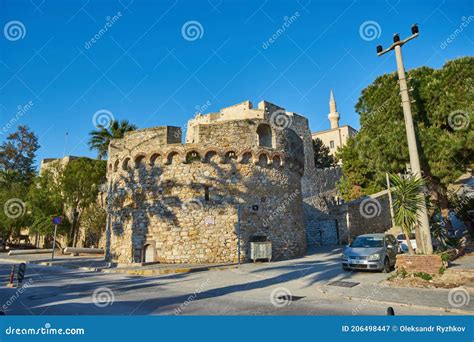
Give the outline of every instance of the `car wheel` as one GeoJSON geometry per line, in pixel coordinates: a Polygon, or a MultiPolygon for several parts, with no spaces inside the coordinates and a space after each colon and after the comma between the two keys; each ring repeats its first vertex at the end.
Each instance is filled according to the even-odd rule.
{"type": "Polygon", "coordinates": [[[391,272],[391,268],[390,261],[388,257],[387,256],[384,260],[383,274],[384,273],[389,273],[391,272]]]}

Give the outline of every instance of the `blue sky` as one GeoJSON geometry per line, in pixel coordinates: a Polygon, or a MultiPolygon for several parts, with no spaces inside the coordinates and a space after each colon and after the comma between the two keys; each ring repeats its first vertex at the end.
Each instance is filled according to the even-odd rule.
{"type": "Polygon", "coordinates": [[[395,70],[394,54],[376,57],[375,45],[389,46],[393,33],[399,32],[402,38],[409,35],[411,23],[419,23],[421,36],[404,47],[405,64],[408,69],[424,65],[439,69],[447,60],[473,54],[474,42],[474,15],[474,0],[442,1],[387,0],[373,1],[254,1],[187,1],[103,0],[99,1],[75,0],[0,0],[0,72],[0,142],[15,129],[7,123],[26,124],[39,136],[38,160],[49,157],[60,157],[64,154],[95,156],[87,147],[88,133],[95,128],[93,118],[96,111],[107,110],[117,119],[127,119],[141,128],[163,125],[183,126],[201,107],[206,114],[248,99],[255,104],[264,99],[308,117],[313,131],[330,128],[327,118],[330,88],[334,89],[342,123],[359,128],[359,120],[354,108],[361,91],[379,75],[395,70]],[[31,105],[18,116],[18,106],[31,105]],[[189,32],[182,29],[190,25],[189,32]]]}

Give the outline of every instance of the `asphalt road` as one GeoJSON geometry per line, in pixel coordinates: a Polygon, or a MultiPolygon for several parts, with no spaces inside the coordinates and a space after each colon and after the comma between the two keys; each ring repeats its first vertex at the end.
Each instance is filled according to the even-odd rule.
{"type": "MultiPolygon", "coordinates": [[[[333,296],[320,291],[320,287],[336,280],[354,281],[366,284],[375,284],[388,276],[382,273],[362,272],[342,272],[339,262],[340,250],[329,249],[300,259],[281,262],[258,264],[244,264],[239,267],[222,270],[150,277],[143,277],[95,272],[85,272],[67,268],[27,265],[27,275],[23,283],[29,286],[22,290],[1,286],[0,291],[0,304],[7,315],[353,315],[386,315],[387,305],[333,296]]],[[[394,306],[397,315],[437,315],[446,313],[433,309],[416,309],[404,306],[394,306]]],[[[6,284],[11,265],[4,263],[0,265],[0,278],[6,284]]]]}

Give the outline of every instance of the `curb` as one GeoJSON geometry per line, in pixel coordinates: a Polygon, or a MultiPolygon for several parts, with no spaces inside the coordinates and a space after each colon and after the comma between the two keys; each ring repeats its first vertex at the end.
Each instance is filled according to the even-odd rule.
{"type": "Polygon", "coordinates": [[[420,309],[431,310],[436,310],[444,312],[450,312],[465,315],[473,315],[474,311],[458,309],[454,308],[446,308],[434,306],[419,305],[415,304],[410,304],[397,302],[383,301],[371,299],[353,297],[339,296],[345,299],[365,302],[385,304],[386,305],[395,305],[420,309]]]}
{"type": "MultiPolygon", "coordinates": [[[[474,310],[466,310],[454,308],[450,308],[435,306],[424,305],[412,304],[400,302],[396,302],[381,300],[362,298],[353,296],[349,296],[327,292],[323,292],[324,288],[324,285],[320,286],[317,286],[317,289],[325,295],[329,295],[328,294],[349,300],[362,302],[369,303],[377,303],[387,305],[396,305],[404,307],[407,307],[425,310],[435,310],[443,312],[448,312],[465,315],[474,315],[474,310]]],[[[402,286],[397,288],[403,288],[402,286]]]]}
{"type": "Polygon", "coordinates": [[[37,265],[52,267],[61,267],[71,269],[75,269],[85,271],[89,271],[96,272],[100,271],[100,268],[89,267],[79,266],[70,265],[60,264],[55,264],[52,262],[31,262],[37,265]]]}
{"type": "Polygon", "coordinates": [[[23,263],[28,264],[32,262],[28,260],[16,259],[8,259],[0,258],[0,262],[9,263],[23,263]]]}
{"type": "Polygon", "coordinates": [[[230,265],[226,266],[210,266],[182,268],[166,268],[156,269],[138,270],[140,269],[132,270],[121,270],[118,268],[102,269],[98,270],[103,273],[112,273],[125,274],[137,276],[148,276],[159,275],[176,274],[193,273],[207,271],[217,271],[226,269],[231,268],[236,268],[236,265],[230,265]]]}
{"type": "Polygon", "coordinates": [[[125,274],[137,276],[150,276],[157,275],[178,274],[199,272],[217,270],[222,270],[230,268],[237,268],[236,264],[216,266],[188,267],[186,268],[169,268],[148,269],[142,270],[138,269],[134,270],[121,270],[120,268],[96,267],[88,267],[63,264],[56,264],[50,261],[42,261],[38,262],[33,260],[11,259],[6,259],[0,258],[0,262],[11,263],[21,263],[32,264],[51,267],[62,267],[84,271],[99,272],[113,274],[113,273],[120,274],[125,274]]]}
{"type": "Polygon", "coordinates": [[[97,272],[101,270],[101,268],[88,267],[71,265],[61,264],[54,264],[54,262],[48,261],[44,261],[38,262],[33,260],[11,259],[6,259],[0,258],[0,262],[15,264],[20,263],[30,264],[37,265],[52,267],[62,267],[71,269],[75,269],[84,271],[88,271],[97,272]]]}

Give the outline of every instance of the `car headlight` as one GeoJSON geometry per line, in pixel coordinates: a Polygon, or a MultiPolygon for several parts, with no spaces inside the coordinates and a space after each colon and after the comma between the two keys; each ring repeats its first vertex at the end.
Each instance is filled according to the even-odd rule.
{"type": "Polygon", "coordinates": [[[368,260],[380,260],[380,254],[376,253],[375,254],[369,255],[368,260]]]}
{"type": "Polygon", "coordinates": [[[348,259],[348,256],[344,253],[342,253],[341,256],[342,259],[348,259]]]}

